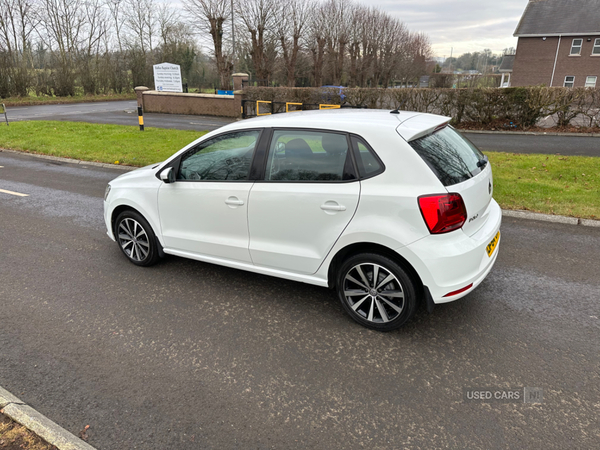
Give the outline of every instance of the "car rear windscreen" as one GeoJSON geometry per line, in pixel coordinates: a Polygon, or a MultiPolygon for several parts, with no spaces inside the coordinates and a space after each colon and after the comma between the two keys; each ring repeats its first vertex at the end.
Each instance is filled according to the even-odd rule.
{"type": "Polygon", "coordinates": [[[482,171],[485,165],[479,167],[478,163],[484,159],[484,155],[458,132],[451,127],[448,126],[430,135],[408,142],[412,147],[422,158],[437,176],[444,186],[450,186],[468,180],[482,171]]]}

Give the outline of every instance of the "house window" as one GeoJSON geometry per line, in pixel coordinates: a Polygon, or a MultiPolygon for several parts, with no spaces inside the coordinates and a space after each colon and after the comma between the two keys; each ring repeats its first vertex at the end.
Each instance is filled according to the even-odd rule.
{"type": "Polygon", "coordinates": [[[573,39],[570,55],[580,55],[582,47],[583,39],[573,39]]]}
{"type": "Polygon", "coordinates": [[[565,79],[564,83],[564,87],[568,87],[570,88],[574,87],[575,76],[566,76],[565,79]]]}
{"type": "Polygon", "coordinates": [[[600,55],[600,38],[596,39],[595,39],[592,55],[600,55]]]}
{"type": "Polygon", "coordinates": [[[586,79],[585,87],[588,88],[596,88],[597,76],[588,76],[586,79]]]}

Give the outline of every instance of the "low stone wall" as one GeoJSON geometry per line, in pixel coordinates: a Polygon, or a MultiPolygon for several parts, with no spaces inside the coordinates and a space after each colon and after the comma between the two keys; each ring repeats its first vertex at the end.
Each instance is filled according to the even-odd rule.
{"type": "Polygon", "coordinates": [[[236,118],[241,117],[241,111],[242,91],[236,91],[233,96],[208,94],[193,94],[151,91],[140,87],[136,89],[138,100],[138,105],[143,107],[143,112],[192,115],[204,115],[236,118]]]}

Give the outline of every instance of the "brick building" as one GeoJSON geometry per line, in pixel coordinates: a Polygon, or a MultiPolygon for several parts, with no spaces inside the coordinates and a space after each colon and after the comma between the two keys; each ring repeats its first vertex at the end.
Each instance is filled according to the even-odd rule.
{"type": "Polygon", "coordinates": [[[511,86],[540,85],[574,87],[599,87],[600,69],[600,0],[530,0],[514,34],[518,38],[518,42],[511,80],[511,86]]]}

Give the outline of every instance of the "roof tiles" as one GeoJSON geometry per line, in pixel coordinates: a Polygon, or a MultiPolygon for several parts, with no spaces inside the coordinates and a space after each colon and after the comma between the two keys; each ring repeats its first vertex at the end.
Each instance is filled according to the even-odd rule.
{"type": "Polygon", "coordinates": [[[543,36],[585,34],[600,34],[600,0],[530,0],[514,34],[519,37],[532,36],[543,36]]]}

